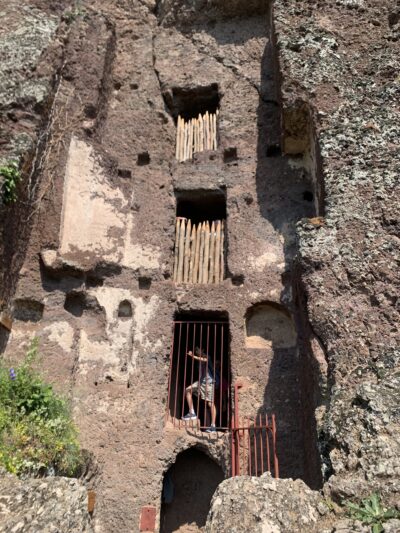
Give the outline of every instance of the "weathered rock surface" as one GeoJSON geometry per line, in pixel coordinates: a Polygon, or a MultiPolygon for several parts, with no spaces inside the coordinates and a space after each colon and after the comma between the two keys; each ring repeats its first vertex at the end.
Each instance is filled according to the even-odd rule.
{"type": "Polygon", "coordinates": [[[206,533],[243,533],[247,532],[258,533],[287,533],[314,532],[318,531],[317,524],[322,515],[330,512],[317,492],[310,490],[301,480],[276,480],[268,473],[258,478],[245,476],[229,479],[220,484],[213,498],[207,524],[205,529],[206,533]]]}
{"type": "Polygon", "coordinates": [[[40,479],[25,479],[21,480],[12,475],[0,472],[0,531],[6,533],[65,533],[69,532],[92,533],[93,529],[87,507],[88,498],[86,489],[78,480],[65,478],[51,477],[40,479]]]}
{"type": "MultiPolygon", "coordinates": [[[[0,158],[28,156],[40,136],[48,150],[39,170],[40,207],[31,218],[24,201],[8,213],[1,296],[8,303],[40,307],[37,318],[21,309],[9,350],[18,350],[29,336],[41,335],[47,369],[55,383],[74,392],[83,442],[99,457],[102,469],[98,530],[134,531],[143,504],[159,505],[163,473],[180,451],[197,442],[196,438],[168,433],[164,425],[170,323],[177,311],[228,311],[232,328],[231,361],[235,374],[249,377],[257,402],[264,392],[257,380],[267,374],[265,353],[247,353],[242,329],[247,307],[267,300],[284,305],[312,330],[309,337],[320,362],[313,361],[322,395],[312,383],[299,394],[298,373],[292,375],[294,385],[282,397],[283,412],[293,409],[285,441],[296,450],[315,440],[312,409],[317,405],[318,442],[326,483],[323,491],[337,502],[379,491],[387,504],[398,506],[400,438],[399,328],[399,160],[399,5],[387,0],[275,0],[273,14],[281,87],[284,158],[280,153],[278,105],[263,2],[183,0],[88,1],[82,10],[60,17],[71,2],[11,1],[1,10],[7,22],[0,33],[2,42],[1,128],[9,142],[0,144],[0,158]],[[229,268],[236,285],[227,280],[208,294],[204,287],[178,291],[170,282],[175,210],[174,189],[213,188],[226,187],[229,218],[229,268]],[[195,89],[211,81],[219,84],[221,151],[214,155],[200,154],[192,164],[179,165],[173,160],[175,128],[169,98],[174,87],[195,89]],[[117,313],[119,302],[127,298],[133,305],[133,318],[122,322],[117,313]],[[301,196],[313,189],[323,217],[314,218],[314,207],[301,196]],[[238,160],[225,164],[223,152],[231,147],[237,148],[238,160]],[[26,258],[20,230],[33,232],[26,258]],[[49,124],[46,119],[53,89],[55,114],[49,124]],[[303,308],[299,314],[294,291],[300,285],[303,308]],[[140,276],[152,279],[149,291],[140,289],[140,276]],[[138,165],[139,153],[150,153],[149,164],[138,165]],[[296,424],[309,427],[304,440],[296,424]],[[75,187],[63,191],[70,178],[75,187]],[[297,251],[297,269],[292,263],[297,251]]],[[[223,531],[225,520],[235,530],[244,521],[248,532],[260,526],[256,516],[266,516],[263,531],[295,531],[301,516],[309,522],[300,531],[324,531],[326,518],[318,496],[298,481],[272,481],[267,476],[259,480],[241,479],[226,481],[215,497],[209,531],[223,531]],[[224,516],[225,504],[233,516],[224,516]]],[[[304,478],[303,465],[294,465],[284,445],[280,464],[304,478]]],[[[329,531],[362,531],[362,526],[342,518],[329,531]]],[[[288,383],[280,366],[273,400],[288,383]]],[[[385,524],[387,532],[399,530],[396,520],[385,524]]]]}
{"type": "Polygon", "coordinates": [[[59,19],[56,14],[51,14],[25,2],[15,1],[0,6],[0,18],[7,22],[0,30],[0,109],[2,113],[2,119],[0,132],[3,138],[0,148],[0,164],[6,162],[10,158],[18,160],[34,147],[38,125],[41,119],[41,115],[51,88],[52,78],[54,74],[50,59],[45,53],[50,44],[55,38],[55,33],[59,23],[59,19]]]}
{"type": "MultiPolygon", "coordinates": [[[[369,525],[363,525],[360,521],[348,517],[346,510],[334,504],[318,492],[310,490],[301,480],[283,479],[274,479],[267,473],[258,478],[245,476],[232,478],[221,483],[214,494],[205,530],[206,533],[339,533],[372,533],[369,525]]],[[[400,523],[399,519],[391,519],[383,524],[384,532],[398,532],[400,523]]]]}
{"type": "Polygon", "coordinates": [[[395,458],[400,453],[399,384],[400,351],[398,295],[400,286],[398,263],[400,252],[398,204],[399,190],[399,112],[397,102],[399,91],[399,24],[391,1],[325,1],[322,6],[319,2],[278,0],[275,4],[275,21],[282,78],[282,94],[285,123],[285,136],[294,137],[290,112],[304,105],[310,110],[321,152],[320,171],[325,190],[325,218],[323,226],[303,222],[298,224],[299,254],[311,325],[325,349],[329,370],[330,392],[326,414],[319,426],[320,446],[326,461],[326,475],[335,474],[329,481],[330,493],[338,499],[377,490],[393,503],[398,498],[400,473],[395,458]]]}

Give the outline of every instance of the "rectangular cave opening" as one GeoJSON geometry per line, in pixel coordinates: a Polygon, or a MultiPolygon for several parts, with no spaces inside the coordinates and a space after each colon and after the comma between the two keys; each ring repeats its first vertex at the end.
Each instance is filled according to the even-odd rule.
{"type": "Polygon", "coordinates": [[[168,413],[172,420],[174,425],[188,430],[205,429],[209,427],[214,423],[218,431],[226,431],[229,427],[231,412],[231,381],[229,347],[229,323],[226,313],[196,313],[176,315],[173,325],[168,396],[168,413]],[[191,417],[185,421],[184,416],[191,413],[191,417]]]}
{"type": "Polygon", "coordinates": [[[196,118],[200,115],[205,115],[206,111],[210,114],[215,114],[219,107],[220,97],[218,83],[213,83],[206,86],[199,86],[191,88],[175,87],[172,90],[172,99],[171,108],[175,121],[180,116],[186,121],[196,118]]]}
{"type": "Polygon", "coordinates": [[[206,86],[200,86],[192,88],[173,88],[170,106],[173,115],[176,121],[177,130],[176,143],[176,159],[181,162],[191,159],[195,153],[211,150],[216,150],[218,145],[218,123],[219,105],[220,97],[217,82],[206,86]]]}
{"type": "Polygon", "coordinates": [[[212,190],[176,191],[177,210],[174,258],[174,271],[173,278],[175,283],[210,284],[219,284],[225,278],[226,230],[226,197],[225,190],[212,190]]]}
{"type": "Polygon", "coordinates": [[[194,223],[207,221],[226,220],[226,191],[223,189],[210,190],[204,189],[198,189],[194,190],[175,190],[176,202],[176,211],[177,217],[184,217],[190,219],[194,223]]]}

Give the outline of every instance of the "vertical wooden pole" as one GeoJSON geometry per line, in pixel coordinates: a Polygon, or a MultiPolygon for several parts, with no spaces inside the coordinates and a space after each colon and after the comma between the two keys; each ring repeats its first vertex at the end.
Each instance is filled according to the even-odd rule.
{"type": "Polygon", "coordinates": [[[215,255],[215,273],[214,282],[219,284],[220,280],[220,265],[221,261],[220,256],[221,258],[221,221],[217,221],[216,228],[216,234],[215,255]]]}
{"type": "Polygon", "coordinates": [[[177,280],[178,265],[179,251],[179,243],[180,219],[176,217],[176,226],[175,241],[174,258],[174,262],[173,279],[175,283],[177,280]]]}
{"type": "Polygon", "coordinates": [[[205,113],[202,117],[203,121],[203,150],[206,150],[207,139],[206,134],[206,118],[205,113]]]}
{"type": "Polygon", "coordinates": [[[188,153],[187,158],[190,159],[190,133],[192,122],[191,120],[188,120],[188,153]]]}
{"type": "Polygon", "coordinates": [[[186,159],[190,159],[190,120],[188,120],[187,123],[187,130],[186,147],[186,159]]]}
{"type": "Polygon", "coordinates": [[[188,125],[188,159],[191,159],[191,144],[192,124],[191,120],[189,120],[188,125]]]}
{"type": "Polygon", "coordinates": [[[184,147],[185,129],[185,125],[183,117],[181,120],[181,130],[182,128],[181,135],[181,143],[180,147],[181,161],[182,163],[184,160],[184,147]]]}
{"type": "Polygon", "coordinates": [[[204,149],[204,125],[203,118],[201,114],[199,114],[199,130],[200,136],[199,134],[200,139],[199,146],[199,151],[203,151],[204,149]]]}
{"type": "Polygon", "coordinates": [[[213,150],[214,150],[214,139],[213,122],[213,118],[214,114],[210,113],[209,115],[210,129],[210,149],[213,150]]]}
{"type": "Polygon", "coordinates": [[[180,116],[178,116],[178,139],[176,149],[177,157],[178,161],[182,161],[182,117],[180,116]]]}
{"type": "Polygon", "coordinates": [[[207,284],[208,282],[208,270],[209,266],[210,238],[210,226],[208,220],[206,223],[205,230],[204,251],[203,277],[203,283],[207,284]]]}
{"type": "Polygon", "coordinates": [[[210,135],[209,140],[209,149],[212,150],[213,148],[213,141],[212,124],[212,114],[209,114],[208,120],[209,122],[209,131],[210,135]]]}
{"type": "Polygon", "coordinates": [[[214,279],[214,272],[215,250],[215,236],[216,238],[215,231],[215,222],[213,221],[211,225],[210,246],[210,255],[209,270],[208,283],[213,283],[214,279]]]}
{"type": "Polygon", "coordinates": [[[184,128],[183,143],[183,160],[184,162],[187,158],[187,136],[188,132],[187,123],[185,120],[184,124],[184,128]]]}
{"type": "Polygon", "coordinates": [[[183,270],[184,254],[185,232],[185,224],[186,220],[185,218],[181,218],[180,230],[179,237],[179,255],[178,264],[177,283],[181,283],[183,279],[183,270]]]}
{"type": "Polygon", "coordinates": [[[211,150],[212,148],[211,130],[210,123],[211,125],[211,116],[212,115],[208,114],[208,120],[207,118],[208,126],[208,130],[209,148],[207,149],[211,150]]]}
{"type": "Polygon", "coordinates": [[[191,221],[190,218],[187,222],[185,237],[184,258],[184,267],[183,282],[186,283],[188,282],[189,263],[190,259],[190,249],[191,227],[191,221]]]}
{"type": "Polygon", "coordinates": [[[196,226],[194,223],[192,227],[190,250],[190,254],[189,271],[188,281],[189,283],[193,283],[194,263],[195,258],[196,242],[196,226]]]}
{"type": "Polygon", "coordinates": [[[181,161],[184,161],[184,150],[185,132],[185,122],[182,116],[181,119],[181,144],[180,148],[181,154],[181,161]]]}
{"type": "Polygon", "coordinates": [[[209,116],[207,111],[204,116],[205,132],[205,140],[206,138],[205,146],[205,150],[208,150],[209,148],[209,126],[208,124],[209,116]]]}
{"type": "Polygon", "coordinates": [[[189,120],[188,125],[188,159],[191,159],[191,144],[192,124],[191,120],[189,120]]]}
{"type": "Polygon", "coordinates": [[[189,122],[189,159],[191,159],[193,154],[193,122],[191,119],[189,122]]]}
{"type": "Polygon", "coordinates": [[[184,125],[184,131],[183,150],[183,161],[186,161],[187,157],[187,144],[188,124],[185,120],[184,125]]]}
{"type": "Polygon", "coordinates": [[[186,143],[187,125],[183,118],[182,123],[182,161],[185,161],[186,153],[186,143]]]}
{"type": "Polygon", "coordinates": [[[201,234],[201,228],[202,224],[200,223],[199,222],[197,229],[196,243],[195,256],[194,264],[193,277],[193,283],[198,283],[199,281],[199,273],[198,275],[199,267],[200,246],[201,234]]]}
{"type": "Polygon", "coordinates": [[[209,146],[209,150],[213,149],[212,148],[212,144],[211,129],[211,114],[208,114],[208,132],[209,146]]]}
{"type": "Polygon", "coordinates": [[[181,134],[180,123],[180,117],[178,114],[177,123],[177,133],[176,152],[176,158],[179,162],[180,158],[180,138],[181,134]]]}
{"type": "Polygon", "coordinates": [[[201,225],[201,237],[200,244],[199,265],[199,274],[198,281],[199,283],[203,283],[203,273],[204,253],[205,232],[205,224],[204,221],[201,225]]]}
{"type": "Polygon", "coordinates": [[[218,149],[217,148],[217,119],[216,121],[217,113],[213,114],[213,122],[214,144],[214,150],[218,149]]]}
{"type": "Polygon", "coordinates": [[[192,122],[192,158],[195,152],[195,120],[193,117],[192,122]]]}
{"type": "Polygon", "coordinates": [[[179,161],[183,161],[183,155],[182,151],[183,143],[183,137],[185,133],[184,128],[184,122],[182,117],[178,117],[180,118],[179,123],[179,161]]]}
{"type": "Polygon", "coordinates": [[[220,249],[221,254],[220,275],[220,281],[222,282],[224,279],[224,258],[225,254],[224,250],[224,246],[225,234],[224,236],[225,229],[225,225],[224,221],[221,221],[221,251],[220,249]]]}
{"type": "Polygon", "coordinates": [[[177,121],[176,138],[176,159],[179,160],[179,147],[180,129],[180,118],[178,115],[177,121]]]}
{"type": "Polygon", "coordinates": [[[197,122],[196,118],[194,118],[192,119],[193,125],[193,154],[196,153],[197,149],[197,139],[196,122],[197,122]]]}

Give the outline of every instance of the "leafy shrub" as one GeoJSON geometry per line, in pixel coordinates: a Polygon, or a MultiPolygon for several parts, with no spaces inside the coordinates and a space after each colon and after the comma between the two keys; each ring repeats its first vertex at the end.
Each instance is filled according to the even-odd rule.
{"type": "Polygon", "coordinates": [[[63,19],[69,24],[75,20],[79,17],[85,19],[87,14],[87,11],[83,8],[81,4],[81,0],[76,0],[74,8],[70,10],[65,11],[63,15],[63,19]]]}
{"type": "Polygon", "coordinates": [[[362,522],[363,524],[371,526],[372,533],[381,533],[383,530],[383,523],[388,520],[394,518],[400,518],[400,513],[394,509],[386,509],[381,503],[381,499],[379,495],[374,493],[369,498],[361,500],[361,504],[357,504],[350,502],[345,502],[351,517],[362,522]]]}
{"type": "Polygon", "coordinates": [[[16,188],[18,183],[21,178],[17,162],[13,161],[1,167],[0,168],[0,174],[4,179],[2,194],[2,197],[5,204],[9,204],[15,202],[17,198],[16,188]]]}
{"type": "Polygon", "coordinates": [[[19,366],[10,369],[5,366],[3,361],[0,365],[0,465],[4,466],[9,472],[19,475],[23,474],[38,475],[52,472],[62,475],[73,476],[81,466],[82,458],[77,438],[77,431],[71,417],[70,410],[67,401],[54,392],[51,385],[45,383],[39,373],[33,369],[33,364],[37,358],[38,350],[38,344],[36,339],[28,351],[24,361],[19,366]]]}

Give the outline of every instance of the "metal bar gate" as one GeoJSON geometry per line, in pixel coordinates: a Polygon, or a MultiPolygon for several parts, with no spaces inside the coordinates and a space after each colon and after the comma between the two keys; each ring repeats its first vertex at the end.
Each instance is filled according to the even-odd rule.
{"type": "Polygon", "coordinates": [[[276,424],[274,415],[260,414],[254,416],[239,417],[239,401],[238,392],[241,385],[236,382],[234,388],[234,409],[231,413],[231,382],[229,352],[229,326],[227,321],[210,321],[181,320],[173,322],[173,335],[171,347],[167,410],[166,417],[172,421],[174,427],[196,430],[201,430],[210,426],[213,408],[215,410],[216,426],[218,431],[230,431],[231,451],[231,476],[244,475],[259,476],[268,471],[279,478],[279,468],[276,447],[276,424]],[[182,420],[188,410],[188,392],[193,401],[194,414],[192,420],[182,420]]]}
{"type": "Polygon", "coordinates": [[[276,433],[275,416],[261,415],[261,414],[254,417],[244,417],[239,420],[238,417],[232,417],[231,440],[231,473],[232,477],[242,475],[259,476],[266,472],[272,472],[275,478],[279,478],[279,471],[278,460],[276,450],[276,433]]]}
{"type": "Polygon", "coordinates": [[[229,334],[227,321],[189,321],[175,321],[173,325],[173,335],[170,359],[170,370],[168,390],[167,418],[172,419],[174,427],[184,426],[202,429],[210,425],[212,413],[211,408],[216,410],[216,426],[218,430],[228,430],[230,425],[231,407],[231,383],[228,344],[229,334]],[[196,418],[189,423],[181,420],[188,410],[187,396],[188,390],[193,399],[196,418]]]}

